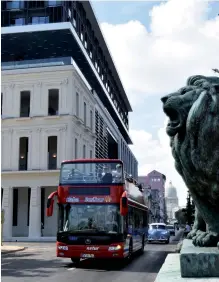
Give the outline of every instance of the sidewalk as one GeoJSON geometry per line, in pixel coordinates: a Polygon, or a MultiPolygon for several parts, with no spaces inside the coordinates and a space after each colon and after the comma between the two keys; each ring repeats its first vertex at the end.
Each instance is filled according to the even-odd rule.
{"type": "Polygon", "coordinates": [[[26,248],[24,247],[18,246],[8,245],[5,245],[1,246],[1,254],[13,253],[15,252],[22,251],[26,248]]]}
{"type": "Polygon", "coordinates": [[[181,241],[183,239],[184,231],[183,229],[179,229],[181,230],[177,231],[176,235],[173,240],[174,241],[181,241]]]}

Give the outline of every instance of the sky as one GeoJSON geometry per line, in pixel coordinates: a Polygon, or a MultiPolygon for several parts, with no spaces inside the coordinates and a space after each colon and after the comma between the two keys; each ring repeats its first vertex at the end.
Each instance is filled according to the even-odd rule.
{"type": "Polygon", "coordinates": [[[139,162],[139,175],[146,175],[154,169],[166,175],[167,179],[167,187],[170,180],[177,189],[180,206],[185,205],[186,201],[187,189],[179,174],[176,172],[169,145],[169,138],[166,134],[165,128],[167,119],[162,110],[161,97],[178,89],[185,85],[187,78],[191,75],[199,74],[206,75],[214,75],[212,68],[219,68],[219,1],[183,0],[170,0],[165,2],[151,1],[91,1],[104,36],[126,92],[131,103],[133,111],[129,116],[130,132],[134,145],[130,146],[139,162]]]}

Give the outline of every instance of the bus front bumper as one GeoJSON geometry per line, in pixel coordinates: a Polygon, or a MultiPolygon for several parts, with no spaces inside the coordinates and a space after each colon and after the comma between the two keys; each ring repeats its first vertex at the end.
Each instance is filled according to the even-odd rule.
{"type": "Polygon", "coordinates": [[[124,246],[120,243],[111,245],[68,245],[58,242],[57,243],[56,254],[58,258],[59,257],[73,258],[77,259],[79,258],[84,259],[91,258],[95,259],[104,258],[108,259],[113,258],[123,258],[128,256],[128,250],[124,250],[124,246]]]}

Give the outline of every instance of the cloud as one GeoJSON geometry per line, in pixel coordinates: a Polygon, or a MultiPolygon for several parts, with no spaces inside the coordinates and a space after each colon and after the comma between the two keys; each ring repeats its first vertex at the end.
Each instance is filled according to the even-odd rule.
{"type": "Polygon", "coordinates": [[[208,3],[204,1],[186,0],[171,0],[153,8],[150,13],[151,20],[149,32],[141,22],[134,20],[130,21],[124,24],[113,25],[108,23],[102,23],[101,28],[114,60],[125,88],[132,103],[136,104],[141,103],[145,95],[153,95],[172,91],[185,83],[187,77],[195,73],[206,74],[212,74],[211,69],[219,64],[219,58],[218,54],[219,46],[219,16],[215,19],[207,20],[208,12],[208,3]]]}
{"type": "Polygon", "coordinates": [[[152,135],[144,130],[131,130],[130,132],[134,145],[130,146],[133,152],[138,159],[140,165],[139,168],[139,175],[146,175],[154,169],[166,175],[167,178],[166,185],[167,187],[171,180],[177,189],[178,195],[180,201],[180,205],[184,205],[186,197],[187,190],[185,185],[180,175],[176,172],[171,151],[169,144],[169,138],[167,135],[165,130],[167,122],[167,119],[166,119],[163,127],[158,130],[158,139],[154,139],[152,135]]]}
{"type": "MultiPolygon", "coordinates": [[[[219,46],[219,17],[212,19],[208,19],[209,3],[205,1],[185,0],[170,0],[170,1],[154,6],[150,13],[150,24],[148,30],[143,24],[137,20],[133,20],[123,24],[113,25],[109,23],[102,23],[101,28],[117,68],[126,91],[135,111],[132,115],[144,116],[145,112],[143,106],[148,96],[152,96],[157,97],[157,103],[160,103],[159,97],[168,93],[176,90],[184,85],[188,76],[196,74],[213,75],[212,68],[219,68],[219,58],[218,54],[219,46]]],[[[148,119],[146,123],[142,117],[142,122],[131,123],[132,125],[131,135],[134,142],[133,150],[139,162],[139,172],[144,175],[154,169],[158,170],[166,175],[178,189],[181,204],[185,202],[186,189],[184,184],[175,169],[169,146],[169,141],[162,123],[157,133],[157,139],[151,134],[152,130],[147,124],[153,124],[153,116],[150,123],[148,119]]],[[[158,116],[162,116],[162,109],[160,105],[160,110],[154,112],[152,106],[150,112],[146,113],[158,116]]]]}

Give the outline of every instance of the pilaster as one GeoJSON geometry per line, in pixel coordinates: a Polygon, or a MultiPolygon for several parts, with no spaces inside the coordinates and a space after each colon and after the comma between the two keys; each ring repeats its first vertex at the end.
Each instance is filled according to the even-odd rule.
{"type": "Polygon", "coordinates": [[[39,186],[35,187],[31,187],[30,207],[30,212],[29,231],[29,238],[34,239],[39,239],[41,236],[41,187],[39,186]]]}
{"type": "Polygon", "coordinates": [[[2,188],[4,189],[3,195],[2,208],[4,211],[4,220],[3,231],[3,235],[4,239],[10,239],[12,236],[13,212],[13,188],[11,187],[2,188]]]}

